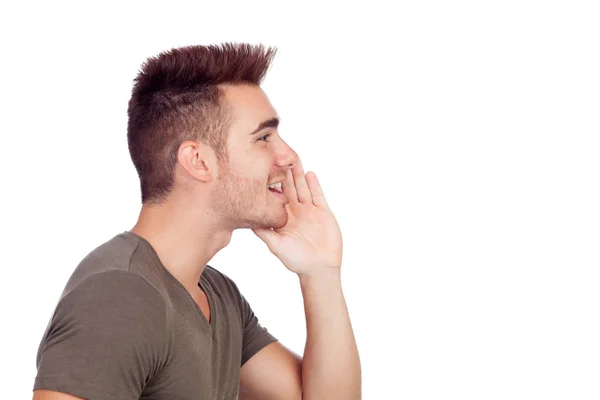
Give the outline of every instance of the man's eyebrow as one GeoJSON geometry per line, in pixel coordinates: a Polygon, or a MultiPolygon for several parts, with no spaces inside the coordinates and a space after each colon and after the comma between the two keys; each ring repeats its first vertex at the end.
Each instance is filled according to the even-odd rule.
{"type": "Polygon", "coordinates": [[[279,118],[275,117],[268,120],[266,120],[260,123],[257,129],[256,129],[248,135],[253,135],[266,128],[277,128],[280,122],[279,118]]]}

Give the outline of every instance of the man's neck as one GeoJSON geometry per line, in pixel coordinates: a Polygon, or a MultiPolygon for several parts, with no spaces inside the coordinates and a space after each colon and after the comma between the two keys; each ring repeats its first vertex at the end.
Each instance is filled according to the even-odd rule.
{"type": "Polygon", "coordinates": [[[165,268],[191,293],[197,290],[200,277],[207,263],[213,258],[215,254],[229,243],[232,235],[232,231],[218,231],[210,219],[210,213],[203,212],[201,218],[188,208],[169,204],[158,206],[143,206],[136,224],[130,231],[145,239],[151,244],[165,268]]]}

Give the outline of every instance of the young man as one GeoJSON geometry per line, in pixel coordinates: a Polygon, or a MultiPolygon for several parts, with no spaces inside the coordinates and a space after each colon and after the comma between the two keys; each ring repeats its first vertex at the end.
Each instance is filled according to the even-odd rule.
{"type": "Polygon", "coordinates": [[[297,155],[278,134],[278,116],[260,86],[276,50],[244,44],[226,44],[218,46],[196,46],[174,49],[147,60],[136,79],[128,111],[128,140],[130,153],[141,181],[142,207],[137,225],[96,248],[79,264],[67,284],[39,346],[37,361],[38,372],[34,385],[34,400],[61,399],[181,399],[359,399],[361,395],[361,374],[359,357],[341,286],[342,239],[338,224],[327,204],[315,173],[305,174],[297,155]],[[233,229],[250,228],[289,269],[298,275],[306,313],[307,339],[303,358],[291,352],[258,323],[258,319],[232,280],[207,264],[230,241],[233,229]]]}

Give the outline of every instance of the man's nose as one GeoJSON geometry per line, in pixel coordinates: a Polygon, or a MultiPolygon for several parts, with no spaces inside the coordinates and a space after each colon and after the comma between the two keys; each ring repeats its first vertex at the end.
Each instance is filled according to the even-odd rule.
{"type": "Polygon", "coordinates": [[[298,162],[299,158],[297,153],[289,146],[286,143],[284,147],[280,152],[277,157],[276,164],[280,167],[284,168],[286,167],[292,169],[298,162]]]}

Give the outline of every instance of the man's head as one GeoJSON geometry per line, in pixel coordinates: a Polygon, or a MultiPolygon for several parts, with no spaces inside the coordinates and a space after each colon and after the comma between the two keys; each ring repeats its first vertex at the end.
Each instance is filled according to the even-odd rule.
{"type": "Polygon", "coordinates": [[[260,86],[275,54],[275,49],[245,44],[226,44],[219,46],[193,46],[169,50],[147,60],[135,81],[128,111],[128,141],[131,157],[140,178],[143,204],[150,205],[165,203],[173,196],[188,196],[193,200],[203,198],[220,225],[229,228],[282,227],[287,221],[284,197],[267,189],[269,184],[284,180],[288,169],[297,162],[297,154],[279,137],[277,128],[278,116],[260,86]]]}

